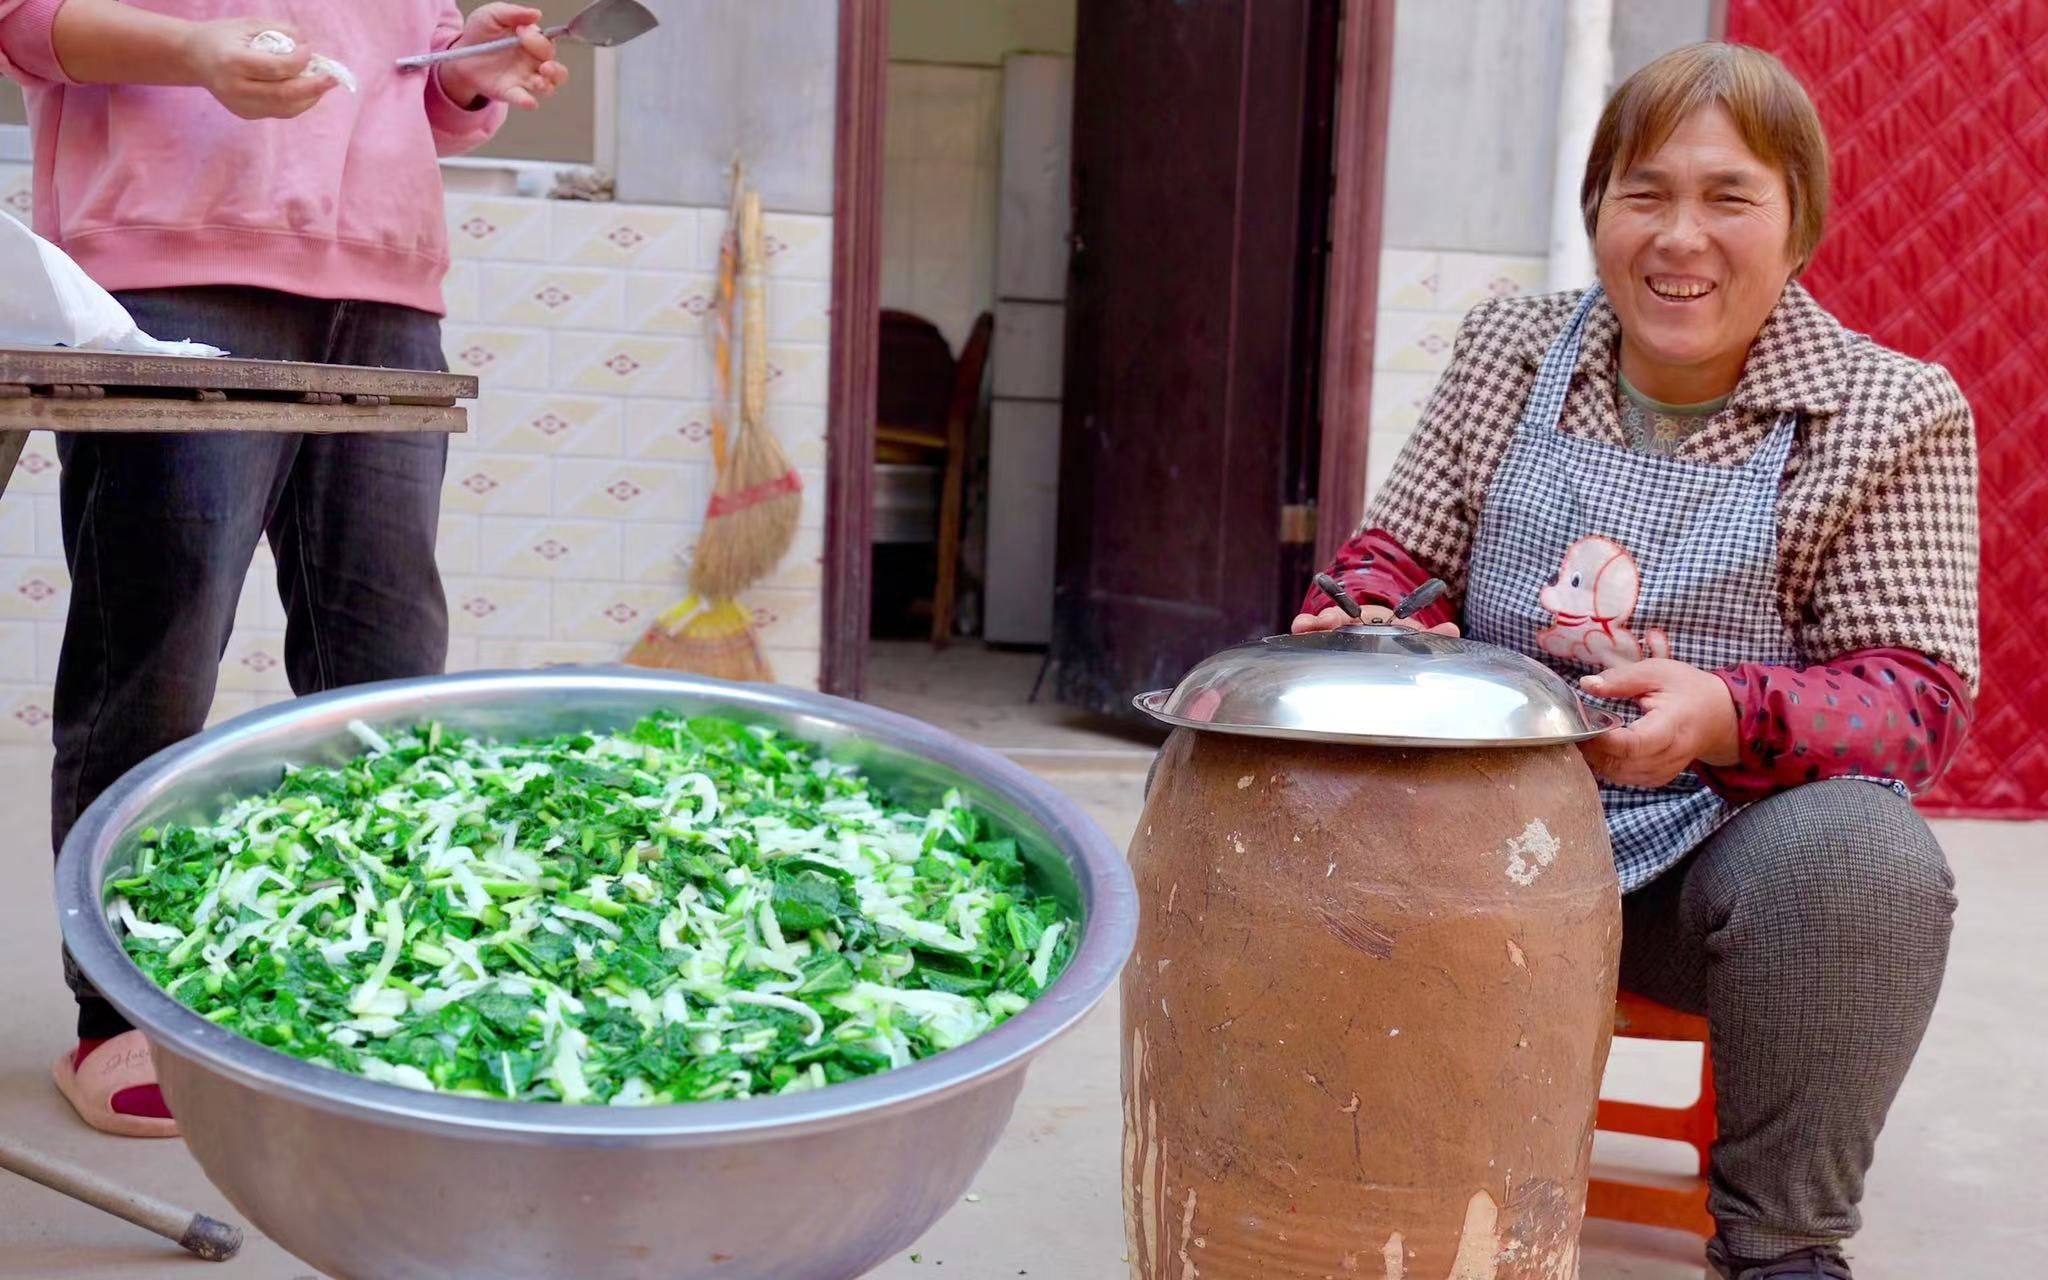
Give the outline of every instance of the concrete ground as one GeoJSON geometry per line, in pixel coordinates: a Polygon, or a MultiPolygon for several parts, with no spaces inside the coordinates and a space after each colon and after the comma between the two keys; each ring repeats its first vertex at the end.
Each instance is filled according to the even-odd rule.
{"type": "MultiPolygon", "coordinates": [[[[1867,1229],[1853,1247],[1859,1276],[1871,1280],[1985,1280],[2041,1274],[2041,1193],[2033,1172],[2048,1131],[2048,972],[2041,963],[2040,922],[2048,891],[2048,831],[2039,825],[1943,824],[1940,833],[1957,871],[1962,902],[1948,984],[1920,1060],[1894,1112],[1866,1198],[1867,1229]]],[[[961,1204],[913,1249],[874,1273],[885,1280],[954,1276],[959,1280],[1121,1280],[1120,1138],[1114,1001],[1036,1062],[1014,1120],[976,1185],[977,1200],[961,1204]]],[[[99,1137],[78,1125],[51,1086],[47,1066],[70,1032],[70,1002],[58,976],[45,829],[46,752],[0,748],[0,863],[8,877],[0,898],[0,1107],[0,1135],[206,1212],[236,1217],[177,1143],[137,1143],[99,1137]]],[[[875,700],[1005,750],[1067,791],[1120,843],[1133,832],[1147,747],[1050,706],[1024,706],[1039,660],[963,646],[934,659],[920,646],[881,646],[875,657],[875,700]]],[[[190,1261],[152,1237],[20,1179],[0,1172],[0,1279],[159,1280],[173,1276],[314,1280],[308,1269],[254,1233],[240,1258],[221,1267],[190,1261]]],[[[1590,1223],[1583,1280],[1694,1280],[1702,1274],[1697,1242],[1679,1234],[1590,1223]]],[[[1610,1095],[1684,1103],[1699,1068],[1687,1047],[1618,1043],[1610,1075],[1610,1095]]],[[[1602,1139],[1601,1162],[1682,1170],[1683,1155],[1652,1143],[1630,1148],[1602,1139]]]]}

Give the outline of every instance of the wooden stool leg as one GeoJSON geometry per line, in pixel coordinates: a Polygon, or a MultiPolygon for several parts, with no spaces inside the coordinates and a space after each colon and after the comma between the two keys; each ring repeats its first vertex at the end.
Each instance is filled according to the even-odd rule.
{"type": "Polygon", "coordinates": [[[934,595],[932,643],[935,648],[943,647],[951,640],[956,591],[964,488],[965,440],[950,441],[947,452],[938,528],[937,571],[934,595]]]}
{"type": "Polygon", "coordinates": [[[1699,1175],[1704,1178],[1709,1172],[1712,1145],[1718,1133],[1717,1110],[1717,1098],[1712,1069],[1711,1045],[1702,1044],[1702,1057],[1700,1095],[1691,1112],[1690,1119],[1691,1134],[1688,1139],[1697,1151],[1699,1175]]]}

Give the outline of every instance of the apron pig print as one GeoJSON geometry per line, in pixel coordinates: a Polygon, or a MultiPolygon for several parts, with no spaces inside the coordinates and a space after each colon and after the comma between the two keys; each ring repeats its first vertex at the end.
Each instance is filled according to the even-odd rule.
{"type": "Polygon", "coordinates": [[[1626,626],[1636,607],[1641,588],[1640,570],[1627,549],[1609,538],[1596,536],[1580,539],[1566,550],[1562,565],[1547,587],[1539,593],[1539,604],[1554,617],[1553,624],[1536,632],[1538,648],[1551,656],[1601,669],[1670,655],[1669,641],[1662,629],[1650,628],[1639,637],[1626,626]]]}

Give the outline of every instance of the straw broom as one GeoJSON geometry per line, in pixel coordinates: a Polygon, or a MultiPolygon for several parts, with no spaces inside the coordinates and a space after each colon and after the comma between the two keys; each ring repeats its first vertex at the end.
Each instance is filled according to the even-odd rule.
{"type": "MultiPolygon", "coordinates": [[[[708,604],[695,593],[663,613],[626,656],[626,663],[639,666],[685,670],[718,678],[742,681],[766,681],[772,676],[754,635],[750,613],[730,599],[708,604]]],[[[731,401],[731,319],[734,306],[738,253],[731,229],[721,240],[719,265],[708,329],[712,358],[714,390],[711,418],[714,469],[722,475],[728,466],[728,414],[731,401]]],[[[737,226],[744,171],[735,163],[729,227],[737,226]]]]}
{"type": "Polygon", "coordinates": [[[801,508],[801,478],[765,423],[766,341],[764,254],[759,193],[748,191],[740,198],[740,304],[742,321],[740,414],[737,433],[717,480],[691,570],[691,590],[705,599],[727,600],[774,570],[793,545],[801,508]]]}

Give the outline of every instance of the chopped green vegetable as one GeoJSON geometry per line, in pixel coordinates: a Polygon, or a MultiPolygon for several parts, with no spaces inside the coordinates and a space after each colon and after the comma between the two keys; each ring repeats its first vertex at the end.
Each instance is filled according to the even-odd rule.
{"type": "Polygon", "coordinates": [[[435,724],[391,739],[355,724],[364,753],[341,767],[288,768],[275,791],[235,803],[213,825],[146,831],[131,872],[109,883],[109,910],[131,958],[162,987],[206,1018],[279,1051],[389,1083],[473,1096],[629,1106],[795,1092],[876,1073],[962,1044],[1017,1013],[1055,980],[1073,954],[1077,932],[1054,899],[1032,888],[1016,845],[953,794],[929,811],[894,805],[856,771],[776,733],[723,718],[655,714],[625,732],[503,743],[466,738],[435,724]]]}

